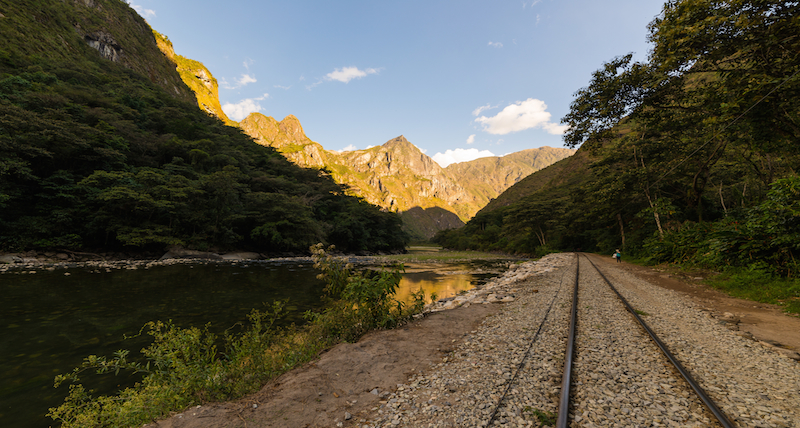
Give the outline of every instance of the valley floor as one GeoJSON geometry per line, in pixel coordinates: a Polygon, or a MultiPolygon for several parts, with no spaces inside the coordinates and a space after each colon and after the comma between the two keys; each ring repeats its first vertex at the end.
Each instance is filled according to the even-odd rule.
{"type": "MultiPolygon", "coordinates": [[[[567,268],[562,268],[552,272],[544,271],[514,285],[517,299],[510,303],[473,304],[434,313],[396,330],[373,332],[357,343],[338,345],[313,362],[286,374],[267,385],[257,393],[237,401],[198,406],[146,427],[198,428],[203,427],[295,427],[460,426],[456,419],[460,415],[488,413],[501,386],[493,387],[501,377],[469,362],[477,359],[501,362],[509,358],[516,339],[510,325],[525,324],[525,319],[567,268]],[[496,347],[485,345],[494,341],[508,344],[496,347]],[[474,404],[476,397],[485,397],[485,402],[474,404]],[[452,379],[473,379],[458,384],[452,379]]],[[[636,281],[652,293],[644,297],[657,305],[685,307],[713,331],[700,332],[699,337],[721,337],[752,350],[754,356],[778,367],[798,367],[796,351],[800,350],[800,319],[782,314],[775,306],[731,298],[700,283],[700,278],[684,278],[656,269],[626,264],[617,265],[609,258],[590,256],[593,261],[618,277],[636,281]]],[[[788,419],[788,423],[760,423],[752,426],[794,426],[800,416],[774,410],[776,421],[788,419]]],[[[750,402],[734,415],[749,426],[757,414],[750,402]]],[[[787,399],[774,391],[789,386],[774,381],[764,393],[787,399]]],[[[552,256],[552,265],[572,263],[568,255],[552,256]]],[[[797,376],[796,369],[794,375],[783,377],[790,385],[797,376]]],[[[699,343],[695,348],[714,347],[713,343],[699,343]]],[[[529,414],[527,425],[539,426],[529,414]]],[[[783,401],[772,401],[776,405],[794,405],[783,401]]],[[[679,426],[670,421],[664,421],[666,426],[679,426]]]]}

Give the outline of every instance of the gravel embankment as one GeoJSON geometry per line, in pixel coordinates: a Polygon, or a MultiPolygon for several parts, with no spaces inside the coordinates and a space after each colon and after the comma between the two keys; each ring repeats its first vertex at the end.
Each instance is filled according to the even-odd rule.
{"type": "Polygon", "coordinates": [[[762,344],[727,328],[728,324],[711,317],[710,312],[676,292],[651,285],[622,270],[609,270],[606,275],[614,284],[621,284],[618,289],[634,308],[648,313],[645,320],[720,407],[740,427],[800,427],[800,364],[766,344],[762,344]]]}
{"type": "MultiPolygon", "coordinates": [[[[481,326],[453,344],[454,351],[423,374],[411,377],[372,409],[372,418],[345,421],[346,426],[371,427],[462,427],[487,426],[509,383],[525,360],[490,426],[544,426],[555,420],[574,277],[574,256],[559,253],[522,266],[458,301],[443,302],[439,307],[507,300],[503,312],[485,319],[481,326]],[[530,343],[552,302],[552,310],[526,358],[530,343]]],[[[579,325],[573,385],[572,427],[615,426],[716,426],[716,422],[638,326],[587,262],[582,258],[581,273],[583,288],[579,297],[579,325]]],[[[600,266],[635,309],[645,312],[644,318],[738,427],[800,427],[800,367],[797,362],[733,332],[684,295],[652,285],[618,268],[600,266]]]]}

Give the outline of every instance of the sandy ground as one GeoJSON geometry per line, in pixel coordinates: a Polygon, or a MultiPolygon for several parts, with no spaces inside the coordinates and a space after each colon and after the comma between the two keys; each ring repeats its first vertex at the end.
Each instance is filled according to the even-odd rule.
{"type": "MultiPolygon", "coordinates": [[[[504,304],[477,305],[436,313],[396,330],[373,332],[354,344],[341,344],[324,353],[315,361],[285,374],[267,385],[257,393],[237,401],[208,404],[191,408],[170,418],[145,426],[150,428],[295,427],[334,427],[341,421],[346,426],[361,426],[358,422],[392,390],[414,373],[421,372],[445,358],[462,336],[474,329],[487,316],[501,312],[504,304]]],[[[777,306],[735,299],[701,284],[697,276],[622,263],[624,269],[659,286],[678,291],[694,299],[716,316],[722,317],[726,312],[738,318],[738,329],[751,333],[755,339],[772,343],[791,349],[800,350],[800,318],[784,315],[777,306]]],[[[616,263],[610,258],[592,256],[594,263],[616,263]]]]}

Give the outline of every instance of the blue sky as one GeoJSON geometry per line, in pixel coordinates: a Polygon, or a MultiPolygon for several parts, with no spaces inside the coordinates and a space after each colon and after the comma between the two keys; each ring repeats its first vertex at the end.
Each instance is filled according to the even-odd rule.
{"type": "Polygon", "coordinates": [[[401,134],[441,164],[489,155],[500,155],[540,146],[563,147],[561,118],[567,113],[575,92],[588,84],[592,72],[614,57],[634,51],[636,59],[645,60],[650,47],[646,40],[648,23],[661,11],[663,0],[602,0],[382,1],[130,0],[131,5],[158,31],[170,37],[177,54],[202,62],[220,82],[220,99],[227,114],[237,121],[253,110],[280,120],[290,114],[297,116],[309,137],[329,150],[360,149],[381,144],[401,134]]]}

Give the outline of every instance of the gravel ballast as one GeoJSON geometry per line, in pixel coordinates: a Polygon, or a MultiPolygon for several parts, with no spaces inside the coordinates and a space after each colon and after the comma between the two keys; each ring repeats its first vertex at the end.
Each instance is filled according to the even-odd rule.
{"type": "MultiPolygon", "coordinates": [[[[472,304],[504,304],[503,311],[485,319],[479,327],[449,345],[452,351],[422,374],[412,376],[372,408],[371,417],[348,418],[339,426],[378,427],[447,427],[480,426],[493,426],[544,426],[554,424],[560,388],[576,258],[571,254],[553,254],[535,262],[527,262],[471,294],[437,304],[433,310],[472,304]],[[532,340],[552,304],[552,308],[532,346],[532,340]]],[[[610,426],[717,426],[716,421],[621,304],[586,260],[582,258],[578,326],[570,424],[577,427],[610,426]]],[[[788,356],[739,334],[681,294],[658,287],[610,265],[600,267],[611,281],[733,422],[740,427],[800,427],[800,366],[788,356]]]]}

